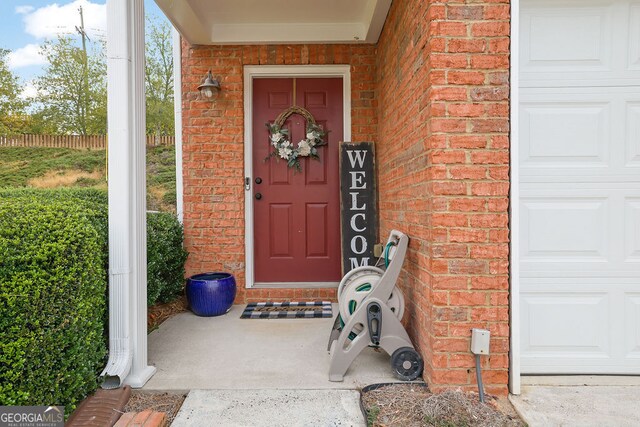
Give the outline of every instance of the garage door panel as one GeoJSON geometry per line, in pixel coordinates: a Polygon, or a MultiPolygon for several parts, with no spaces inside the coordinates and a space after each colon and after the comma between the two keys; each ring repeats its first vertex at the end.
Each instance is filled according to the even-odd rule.
{"type": "Polygon", "coordinates": [[[569,177],[580,175],[600,178],[609,175],[632,175],[639,182],[640,154],[640,88],[618,87],[593,87],[589,88],[527,88],[522,90],[519,113],[520,127],[520,148],[519,161],[522,177],[525,181],[531,177],[552,175],[569,177]]]}
{"type": "Polygon", "coordinates": [[[626,334],[626,357],[632,359],[640,359],[640,293],[625,293],[625,304],[626,320],[625,324],[626,334]]]}
{"type": "Polygon", "coordinates": [[[521,220],[522,228],[520,254],[522,262],[555,263],[606,263],[610,262],[608,238],[610,204],[606,197],[596,198],[523,198],[521,204],[521,220]]]}
{"type": "Polygon", "coordinates": [[[640,168],[640,101],[627,101],[625,104],[626,136],[624,140],[625,144],[626,162],[626,167],[633,168],[640,168]]]}
{"type": "Polygon", "coordinates": [[[625,263],[640,263],[640,198],[629,197],[625,199],[625,230],[624,234],[625,252],[625,263]]]}
{"type": "Polygon", "coordinates": [[[638,85],[640,81],[636,72],[640,69],[640,1],[590,0],[565,0],[559,1],[521,0],[520,47],[521,87],[622,86],[631,86],[638,85]]]}
{"type": "Polygon", "coordinates": [[[609,159],[611,108],[609,103],[589,101],[559,102],[530,102],[522,101],[520,113],[520,118],[523,131],[522,140],[523,148],[520,155],[520,161],[523,167],[551,166],[556,167],[568,166],[573,167],[607,167],[609,159]]]}
{"type": "Polygon", "coordinates": [[[640,4],[637,3],[630,5],[629,14],[628,58],[628,62],[627,69],[630,71],[640,71],[640,4]]]}
{"type": "Polygon", "coordinates": [[[524,317],[528,322],[530,327],[524,330],[522,338],[523,346],[523,356],[534,354],[538,357],[557,357],[558,352],[564,357],[574,357],[578,354],[582,357],[605,358],[611,357],[608,335],[608,327],[610,314],[608,293],[602,292],[591,292],[587,293],[578,289],[574,292],[543,291],[529,292],[523,292],[521,296],[521,305],[524,317]]]}
{"type": "Polygon", "coordinates": [[[590,7],[572,8],[565,6],[566,1],[554,7],[523,9],[523,26],[522,30],[523,42],[523,47],[521,55],[521,66],[524,73],[539,71],[545,72],[552,71],[559,71],[596,70],[601,71],[610,69],[610,56],[607,48],[612,44],[611,6],[602,1],[600,5],[590,7]]]}

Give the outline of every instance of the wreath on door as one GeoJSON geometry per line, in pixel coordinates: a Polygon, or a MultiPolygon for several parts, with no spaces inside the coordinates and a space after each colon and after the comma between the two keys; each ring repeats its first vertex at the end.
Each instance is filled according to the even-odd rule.
{"type": "Polygon", "coordinates": [[[301,158],[310,157],[319,161],[318,147],[328,144],[324,138],[328,132],[318,125],[310,112],[302,107],[293,106],[281,112],[273,123],[266,123],[269,133],[270,144],[273,146],[273,150],[265,160],[267,160],[271,157],[276,157],[277,160],[282,159],[286,160],[288,168],[294,167],[298,171],[302,171],[302,167],[300,162],[301,158]],[[296,146],[290,140],[289,130],[283,126],[287,119],[293,114],[297,114],[305,118],[306,122],[306,138],[299,141],[296,146]]]}

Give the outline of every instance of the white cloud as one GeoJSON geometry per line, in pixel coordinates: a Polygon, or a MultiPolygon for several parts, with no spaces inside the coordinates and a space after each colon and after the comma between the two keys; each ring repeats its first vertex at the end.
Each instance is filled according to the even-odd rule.
{"type": "Polygon", "coordinates": [[[46,64],[46,60],[40,53],[40,46],[37,44],[27,44],[27,45],[9,53],[7,59],[8,67],[12,69],[29,66],[46,64]]]}
{"type": "Polygon", "coordinates": [[[22,6],[18,6],[15,8],[15,12],[18,14],[27,14],[31,12],[35,9],[33,6],[27,5],[20,5],[22,6]]]}
{"type": "Polygon", "coordinates": [[[83,10],[85,30],[90,37],[94,38],[102,36],[106,33],[106,5],[92,3],[88,0],[74,0],[73,2],[63,5],[55,3],[36,9],[27,10],[28,7],[20,7],[24,15],[23,19],[25,26],[25,32],[37,38],[44,39],[50,39],[62,34],[76,34],[76,26],[80,27],[80,16],[78,10],[81,5],[83,10]]]}
{"type": "Polygon", "coordinates": [[[23,89],[20,95],[19,95],[21,99],[25,100],[36,97],[38,92],[38,91],[33,82],[34,81],[28,81],[23,87],[23,89]]]}

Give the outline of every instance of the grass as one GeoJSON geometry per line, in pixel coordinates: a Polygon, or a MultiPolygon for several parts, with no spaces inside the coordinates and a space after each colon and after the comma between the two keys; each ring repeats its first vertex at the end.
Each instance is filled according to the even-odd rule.
{"type": "MultiPolygon", "coordinates": [[[[59,148],[29,147],[0,147],[0,187],[37,187],[41,188],[80,187],[107,188],[106,175],[106,150],[83,150],[59,148]]],[[[171,146],[147,147],[147,206],[149,210],[171,211],[175,213],[175,148],[171,146]]]]}

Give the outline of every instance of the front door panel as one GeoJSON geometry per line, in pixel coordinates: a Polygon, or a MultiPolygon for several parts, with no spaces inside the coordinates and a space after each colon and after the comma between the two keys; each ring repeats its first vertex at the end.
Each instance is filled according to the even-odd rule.
{"type": "MultiPolygon", "coordinates": [[[[254,211],[254,258],[256,283],[290,283],[294,287],[301,282],[334,282],[340,280],[340,246],[338,144],[343,138],[343,103],[342,78],[267,78],[253,80],[253,180],[252,187],[254,211]],[[330,132],[325,138],[329,144],[319,148],[320,161],[306,158],[302,161],[302,173],[288,167],[285,160],[272,157],[265,161],[272,149],[266,122],[272,123],[280,113],[293,105],[301,106],[311,112],[317,123],[330,132]]],[[[290,131],[290,140],[295,146],[306,134],[305,119],[298,115],[291,115],[284,126],[290,131]]]]}

